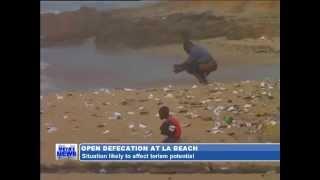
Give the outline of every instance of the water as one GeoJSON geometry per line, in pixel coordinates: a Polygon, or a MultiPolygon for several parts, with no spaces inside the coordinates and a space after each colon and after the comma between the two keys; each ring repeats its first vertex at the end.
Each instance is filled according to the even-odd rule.
{"type": "Polygon", "coordinates": [[[55,13],[59,13],[67,11],[74,11],[80,9],[80,7],[93,7],[97,9],[98,10],[106,10],[122,8],[130,8],[139,7],[148,4],[157,3],[157,1],[41,1],[41,12],[39,13],[49,13],[47,12],[55,13]]]}
{"type": "MultiPolygon", "coordinates": [[[[169,58],[165,58],[146,56],[133,52],[129,53],[115,54],[102,53],[97,51],[92,41],[82,45],[77,45],[62,47],[41,48],[41,90],[43,95],[49,92],[54,92],[72,90],[88,90],[102,88],[138,88],[149,87],[172,84],[193,84],[197,82],[194,77],[186,73],[173,74],[173,65],[177,63],[181,63],[181,59],[169,58]]],[[[225,82],[245,80],[261,80],[267,77],[271,79],[280,79],[280,64],[272,64],[270,65],[243,65],[220,67],[217,72],[212,73],[209,77],[209,81],[221,81],[225,82]]]]}

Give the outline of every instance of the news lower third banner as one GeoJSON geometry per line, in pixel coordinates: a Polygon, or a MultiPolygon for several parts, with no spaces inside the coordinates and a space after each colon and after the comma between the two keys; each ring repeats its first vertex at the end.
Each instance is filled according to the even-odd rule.
{"type": "Polygon", "coordinates": [[[280,161],[280,143],[274,143],[267,144],[261,143],[249,143],[245,144],[241,143],[237,144],[222,144],[210,143],[206,144],[202,143],[174,144],[161,143],[149,144],[146,143],[142,144],[113,144],[115,143],[95,144],[85,143],[78,146],[72,146],[65,144],[67,148],[65,150],[61,144],[56,149],[56,155],[57,159],[63,159],[63,156],[69,156],[68,159],[78,159],[81,161],[114,161],[118,162],[139,161],[280,161]],[[71,150],[74,152],[67,152],[71,150]]]}

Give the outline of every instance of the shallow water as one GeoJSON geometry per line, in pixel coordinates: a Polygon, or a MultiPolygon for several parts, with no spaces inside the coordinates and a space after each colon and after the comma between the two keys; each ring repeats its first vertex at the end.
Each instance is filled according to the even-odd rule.
{"type": "MultiPolygon", "coordinates": [[[[92,43],[87,43],[82,45],[65,46],[45,48],[41,48],[41,91],[43,95],[49,92],[54,92],[70,90],[85,90],[103,88],[125,88],[123,87],[138,88],[174,84],[193,84],[197,83],[194,77],[186,73],[173,74],[173,64],[181,63],[180,59],[170,58],[150,57],[134,53],[111,55],[97,51],[92,43]]],[[[220,68],[209,76],[209,81],[219,81],[225,82],[245,80],[260,80],[268,78],[277,80],[280,79],[280,64],[262,65],[239,65],[220,68]]]]}

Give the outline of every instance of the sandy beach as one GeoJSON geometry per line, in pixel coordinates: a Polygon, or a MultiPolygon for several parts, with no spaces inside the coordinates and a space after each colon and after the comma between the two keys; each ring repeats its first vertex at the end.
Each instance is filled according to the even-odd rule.
{"type": "Polygon", "coordinates": [[[93,179],[98,180],[107,179],[120,180],[129,179],[150,180],[148,179],[159,180],[192,180],[196,179],[207,180],[211,179],[228,180],[280,180],[280,174],[41,174],[41,180],[66,180],[64,179],[73,180],[82,180],[93,179]]]}
{"type": "Polygon", "coordinates": [[[91,142],[101,143],[110,142],[160,142],[164,137],[160,135],[159,129],[161,122],[157,114],[159,107],[165,105],[170,108],[173,116],[177,117],[183,127],[182,142],[279,142],[280,120],[280,81],[245,81],[234,83],[213,83],[206,86],[195,85],[177,86],[169,85],[162,88],[136,89],[101,89],[90,92],[76,92],[55,93],[42,97],[41,102],[41,160],[45,163],[55,162],[54,158],[54,144],[66,142],[80,143],[91,142]]]}

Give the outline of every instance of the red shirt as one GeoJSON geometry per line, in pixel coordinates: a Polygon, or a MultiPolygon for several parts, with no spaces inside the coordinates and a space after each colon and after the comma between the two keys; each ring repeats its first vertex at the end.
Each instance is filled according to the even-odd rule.
{"type": "Polygon", "coordinates": [[[171,124],[175,126],[174,137],[174,138],[179,139],[181,136],[181,127],[179,122],[175,117],[171,116],[170,116],[168,120],[171,124]]]}

